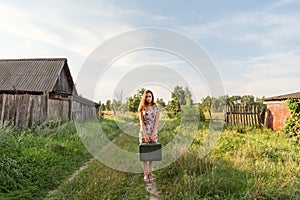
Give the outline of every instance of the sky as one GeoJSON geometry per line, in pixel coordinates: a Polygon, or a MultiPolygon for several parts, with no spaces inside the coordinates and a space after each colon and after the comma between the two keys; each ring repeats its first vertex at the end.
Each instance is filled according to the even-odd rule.
{"type": "MultiPolygon", "coordinates": [[[[205,74],[196,73],[191,63],[170,51],[160,51],[156,49],[144,49],[120,55],[111,61],[109,67],[105,68],[94,83],[89,82],[89,77],[94,74],[88,74],[84,67],[92,54],[104,43],[127,32],[152,27],[168,30],[180,35],[184,35],[204,50],[216,69],[214,76],[218,78],[217,82],[221,81],[223,93],[229,95],[252,95],[256,97],[268,97],[296,92],[300,92],[300,0],[271,0],[265,1],[257,0],[241,1],[235,0],[227,1],[213,1],[192,0],[188,1],[172,0],[159,0],[155,1],[137,0],[108,0],[88,1],[70,0],[60,1],[56,0],[34,1],[0,0],[0,58],[4,59],[13,58],[34,58],[63,57],[68,59],[68,64],[79,93],[85,97],[95,101],[111,99],[117,96],[125,99],[142,87],[153,90],[156,96],[168,99],[174,86],[180,84],[186,84],[190,87],[196,101],[212,93],[214,85],[205,74]],[[151,77],[161,77],[155,80],[151,82],[151,77]],[[135,79],[139,79],[138,84],[133,84],[135,79]],[[86,77],[83,81],[77,77],[86,77]],[[87,91],[92,84],[91,91],[87,91]]],[[[169,41],[178,46],[177,41],[162,37],[162,41],[169,41]]],[[[97,56],[101,59],[102,54],[97,56]]],[[[122,42],[119,47],[122,48],[122,42]]]]}

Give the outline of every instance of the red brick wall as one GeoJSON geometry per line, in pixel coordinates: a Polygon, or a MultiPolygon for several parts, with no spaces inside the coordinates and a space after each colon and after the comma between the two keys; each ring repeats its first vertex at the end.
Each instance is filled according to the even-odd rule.
{"type": "Polygon", "coordinates": [[[285,121],[286,120],[290,118],[290,114],[284,102],[274,102],[270,103],[272,102],[268,103],[267,102],[267,107],[269,110],[269,115],[267,123],[267,126],[275,130],[281,130],[284,125],[285,121]]]}

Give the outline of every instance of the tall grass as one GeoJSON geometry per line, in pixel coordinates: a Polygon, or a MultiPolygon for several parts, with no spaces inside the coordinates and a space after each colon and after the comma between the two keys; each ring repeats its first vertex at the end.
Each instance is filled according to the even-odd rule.
{"type": "MultiPolygon", "coordinates": [[[[199,158],[199,152],[204,139],[207,134],[206,124],[202,124],[201,128],[194,135],[193,142],[187,151],[177,160],[167,167],[154,172],[156,176],[156,185],[159,192],[160,199],[300,199],[300,149],[299,145],[285,136],[270,130],[248,127],[229,127],[223,131],[214,149],[204,158],[199,158]]],[[[145,199],[149,194],[144,188],[143,178],[141,174],[133,174],[121,172],[108,168],[95,160],[88,168],[81,173],[74,181],[66,183],[57,194],[47,197],[50,199],[145,199]]],[[[105,125],[109,135],[114,135],[116,145],[128,151],[137,152],[137,139],[129,135],[121,134],[117,124],[112,119],[108,119],[101,122],[105,125]]],[[[173,139],[180,126],[180,121],[172,120],[167,120],[163,128],[160,132],[159,139],[161,143],[165,145],[173,139]]]]}
{"type": "MultiPolygon", "coordinates": [[[[159,192],[160,199],[300,199],[300,148],[298,144],[286,136],[267,129],[247,127],[229,127],[223,131],[214,148],[204,159],[199,157],[201,146],[207,133],[206,124],[201,124],[200,129],[194,133],[193,141],[188,150],[177,160],[170,165],[154,172],[156,176],[156,186],[159,192]]],[[[144,188],[143,175],[120,172],[105,166],[96,160],[92,161],[87,168],[70,182],[67,178],[70,174],[91,157],[85,150],[78,137],[74,132],[74,125],[67,123],[39,126],[32,129],[23,131],[5,127],[5,134],[0,134],[0,154],[1,158],[0,165],[0,199],[40,199],[50,190],[59,188],[58,192],[47,195],[46,199],[147,199],[149,194],[144,188]]],[[[138,152],[138,142],[137,137],[123,133],[117,124],[129,122],[126,120],[116,123],[111,117],[100,122],[110,140],[114,140],[114,144],[123,149],[133,152],[138,152]]],[[[164,145],[170,142],[180,128],[180,120],[167,120],[159,134],[159,141],[164,145]]]]}
{"type": "MultiPolygon", "coordinates": [[[[49,200],[60,199],[100,199],[98,200],[107,199],[147,199],[149,195],[144,186],[144,182],[141,174],[135,174],[123,172],[109,168],[96,160],[93,160],[84,171],[83,169],[74,180],[70,182],[68,181],[61,185],[56,193],[48,195],[45,199],[49,200]]],[[[111,116],[100,122],[102,130],[106,133],[106,136],[116,145],[120,148],[132,152],[138,152],[138,138],[122,132],[122,131],[118,126],[121,122],[116,123],[111,116]]]]}
{"type": "Polygon", "coordinates": [[[206,158],[199,158],[200,144],[202,143],[196,138],[203,138],[204,130],[199,130],[196,136],[193,144],[185,154],[175,162],[166,168],[158,171],[158,175],[157,184],[161,191],[161,199],[300,199],[300,148],[296,143],[281,135],[265,129],[255,129],[249,128],[240,133],[234,130],[225,130],[218,141],[216,146],[206,158]]]}
{"type": "Polygon", "coordinates": [[[57,187],[80,166],[91,157],[82,144],[80,139],[77,134],[73,123],[69,122],[59,122],[51,121],[45,124],[27,129],[17,129],[13,127],[4,125],[0,129],[1,133],[0,138],[0,199],[40,199],[47,194],[49,190],[53,190],[57,187]]]}

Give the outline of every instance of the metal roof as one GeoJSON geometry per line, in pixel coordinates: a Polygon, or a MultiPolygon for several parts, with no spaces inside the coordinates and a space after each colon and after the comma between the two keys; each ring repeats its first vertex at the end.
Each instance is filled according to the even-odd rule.
{"type": "Polygon", "coordinates": [[[276,96],[265,98],[264,101],[283,101],[289,98],[298,99],[300,99],[300,92],[295,92],[297,93],[293,93],[282,95],[276,96]]]}
{"type": "Polygon", "coordinates": [[[69,69],[67,63],[67,58],[35,58],[33,59],[0,59],[0,91],[16,91],[37,92],[52,91],[62,70],[65,70],[69,84],[73,87],[74,83],[69,69]]]}
{"type": "Polygon", "coordinates": [[[86,105],[95,106],[100,106],[100,104],[94,102],[81,96],[75,95],[73,95],[73,100],[75,100],[77,102],[82,103],[86,105]]]}

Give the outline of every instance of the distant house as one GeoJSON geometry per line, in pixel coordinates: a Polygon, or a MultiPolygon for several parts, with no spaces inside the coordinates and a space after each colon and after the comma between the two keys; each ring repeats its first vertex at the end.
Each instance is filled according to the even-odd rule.
{"type": "Polygon", "coordinates": [[[37,124],[49,119],[72,120],[75,114],[83,120],[95,118],[100,105],[82,97],[78,96],[69,68],[66,58],[38,58],[36,59],[0,59],[0,124],[10,120],[15,126],[29,126],[33,124],[37,124]]]}
{"type": "Polygon", "coordinates": [[[285,100],[287,100],[289,98],[297,99],[300,100],[300,92],[296,92],[298,93],[294,93],[277,96],[269,97],[264,99],[265,104],[267,104],[267,107],[269,111],[268,116],[267,123],[267,127],[271,128],[275,130],[281,130],[284,125],[285,121],[290,118],[290,113],[286,105],[285,104],[285,100]]]}

